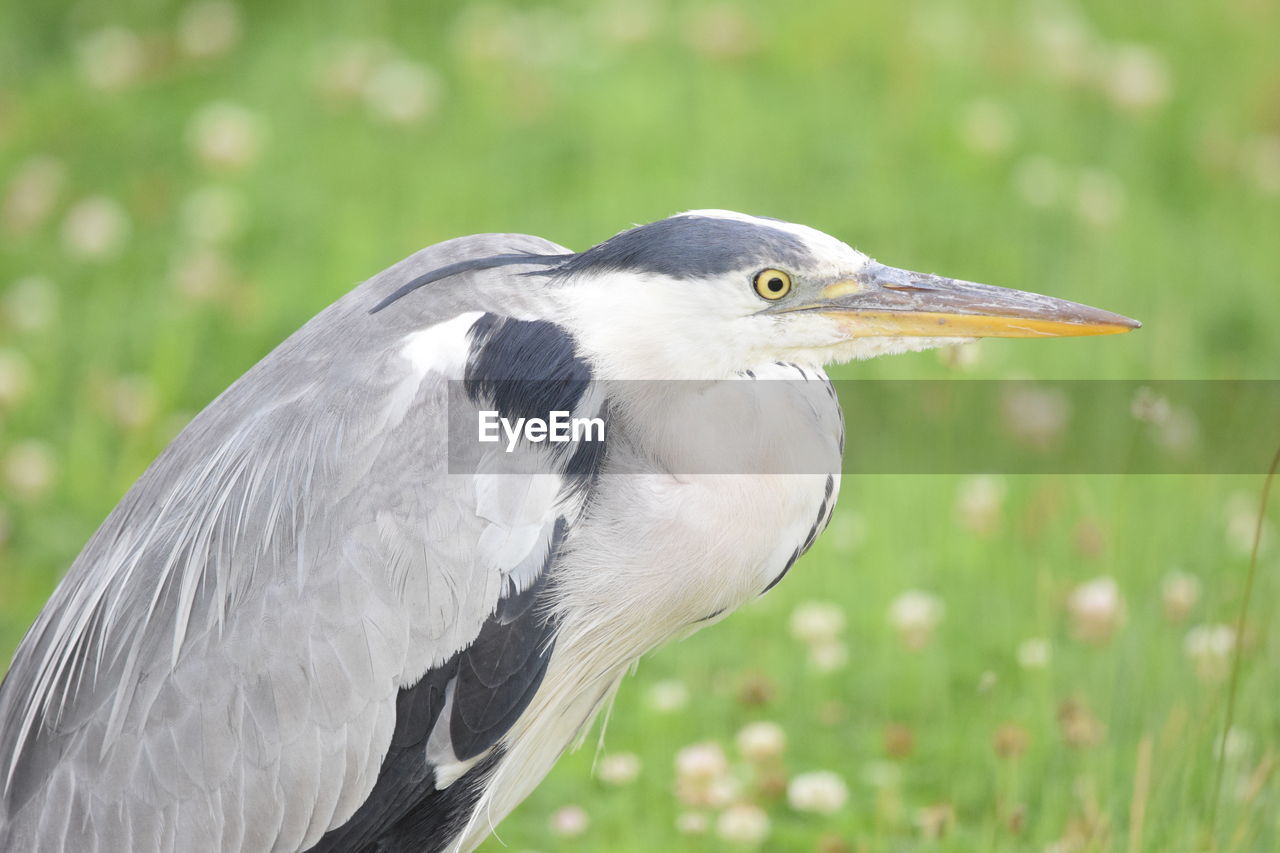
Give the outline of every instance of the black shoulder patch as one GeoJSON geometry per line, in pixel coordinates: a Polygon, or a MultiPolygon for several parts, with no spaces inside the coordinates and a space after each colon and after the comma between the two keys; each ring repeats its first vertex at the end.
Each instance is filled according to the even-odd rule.
{"type": "MultiPolygon", "coordinates": [[[[528,705],[543,679],[553,651],[555,623],[545,611],[545,592],[549,579],[545,571],[533,585],[518,596],[511,610],[497,614],[485,623],[473,644],[461,654],[454,688],[450,735],[455,755],[461,760],[473,758],[498,742],[528,705]]],[[[558,523],[557,534],[564,528],[558,523]]]]}
{"type": "MultiPolygon", "coordinates": [[[[456,673],[458,660],[456,655],[440,667],[430,671],[414,686],[401,689],[397,697],[396,722],[390,746],[380,768],[378,779],[368,797],[346,823],[327,832],[310,850],[316,853],[337,853],[390,849],[383,846],[383,839],[394,835],[401,822],[427,805],[450,819],[462,806],[455,789],[462,779],[440,792],[435,789],[434,769],[425,759],[426,741],[443,707],[447,685],[456,673]]],[[[427,845],[425,849],[442,850],[449,840],[442,836],[438,846],[427,845]]],[[[466,822],[463,815],[459,827],[466,822]]],[[[433,843],[435,836],[426,836],[433,843]]]]}
{"type": "Polygon", "coordinates": [[[810,255],[801,239],[782,229],[747,221],[698,216],[675,216],[631,229],[570,258],[550,273],[555,275],[589,272],[632,271],[655,273],[679,279],[692,279],[726,274],[735,270],[777,265],[795,267],[803,265],[810,255]]]}
{"type": "Polygon", "coordinates": [[[573,411],[591,380],[590,368],[577,354],[575,341],[563,328],[547,320],[525,321],[486,313],[475,321],[470,331],[471,348],[465,370],[465,389],[472,402],[487,400],[505,417],[548,418],[551,411],[573,411]]]}
{"type": "MultiPolygon", "coordinates": [[[[571,493],[591,495],[606,458],[607,446],[605,441],[580,441],[566,463],[564,473],[571,493]]],[[[608,409],[605,403],[594,416],[608,420],[608,409]]]]}
{"type": "Polygon", "coordinates": [[[531,701],[541,683],[553,651],[555,623],[546,610],[550,571],[568,524],[561,518],[557,523],[544,567],[536,581],[521,593],[509,588],[471,645],[425,675],[418,683],[401,689],[397,697],[396,720],[391,742],[370,795],[345,824],[326,833],[311,851],[444,851],[464,826],[502,750],[498,742],[531,701]],[[440,791],[435,789],[435,769],[426,759],[426,744],[443,711],[450,682],[453,686],[452,712],[447,722],[454,753],[462,761],[496,748],[458,780],[440,791]]]}
{"type": "Polygon", "coordinates": [[[490,776],[505,752],[499,747],[446,788],[437,791],[434,786],[434,774],[430,767],[423,764],[419,797],[396,800],[395,820],[376,833],[359,832],[363,825],[358,821],[374,799],[372,795],[347,824],[326,833],[316,845],[309,849],[309,853],[443,853],[465,828],[490,776]]]}

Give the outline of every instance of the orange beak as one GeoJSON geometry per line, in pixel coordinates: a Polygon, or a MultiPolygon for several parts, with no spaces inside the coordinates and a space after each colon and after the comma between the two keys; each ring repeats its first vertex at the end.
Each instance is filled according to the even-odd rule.
{"type": "Polygon", "coordinates": [[[902,270],[873,262],[853,277],[834,282],[824,288],[818,301],[785,311],[816,311],[839,320],[851,337],[875,336],[890,337],[918,336],[933,337],[1052,337],[1118,334],[1140,328],[1141,323],[1128,317],[1076,303],[1037,294],[902,270]]]}

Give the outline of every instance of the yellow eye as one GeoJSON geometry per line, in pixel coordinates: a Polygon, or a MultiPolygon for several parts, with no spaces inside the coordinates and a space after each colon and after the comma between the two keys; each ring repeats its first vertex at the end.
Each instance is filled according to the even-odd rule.
{"type": "Polygon", "coordinates": [[[790,275],[784,271],[770,268],[761,271],[754,276],[754,286],[757,293],[762,297],[768,300],[777,300],[787,295],[791,290],[792,282],[790,275]]]}

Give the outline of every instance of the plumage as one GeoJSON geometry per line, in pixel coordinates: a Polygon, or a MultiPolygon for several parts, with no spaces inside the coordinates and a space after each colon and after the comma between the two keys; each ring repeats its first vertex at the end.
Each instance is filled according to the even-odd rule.
{"type": "MultiPolygon", "coordinates": [[[[725,615],[776,584],[827,525],[838,493],[843,430],[840,408],[821,364],[945,343],[952,337],[863,336],[850,330],[848,297],[830,297],[826,314],[794,300],[771,307],[750,286],[759,266],[786,266],[805,298],[818,299],[879,264],[828,236],[801,226],[706,210],[633,229],[581,254],[524,234],[477,235],[430,246],[360,285],[303,326],[202,411],[145,472],[86,545],[21,645],[0,689],[0,850],[470,850],[525,796],[594,717],[638,656],[725,615]],[[525,436],[513,448],[465,440],[488,408],[514,418],[545,417],[555,411],[609,419],[607,440],[557,444],[525,436]]],[[[1072,305],[1069,324],[1115,321],[1072,305]]],[[[1036,322],[1054,322],[1041,300],[1030,309],[1036,322]]]]}

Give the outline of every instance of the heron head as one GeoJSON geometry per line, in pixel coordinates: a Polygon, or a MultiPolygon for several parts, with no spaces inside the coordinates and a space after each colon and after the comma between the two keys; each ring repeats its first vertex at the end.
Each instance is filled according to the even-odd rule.
{"type": "Polygon", "coordinates": [[[574,328],[590,355],[614,376],[672,377],[725,375],[777,360],[819,365],[957,343],[983,337],[1051,337],[1114,334],[1138,328],[1140,323],[1116,314],[1056,298],[903,270],[881,264],[829,235],[804,226],[723,211],[694,211],[628,230],[568,260],[553,273],[561,281],[566,322],[574,328]]]}

